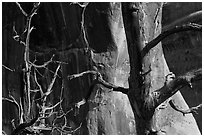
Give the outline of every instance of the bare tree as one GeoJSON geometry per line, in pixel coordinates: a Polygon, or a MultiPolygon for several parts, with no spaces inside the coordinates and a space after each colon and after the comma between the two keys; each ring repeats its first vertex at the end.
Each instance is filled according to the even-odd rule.
{"type": "MultiPolygon", "coordinates": [[[[24,85],[22,98],[17,100],[9,91],[9,97],[3,97],[3,100],[15,104],[18,110],[18,124],[13,123],[13,130],[10,134],[113,134],[117,134],[117,127],[113,123],[118,121],[112,119],[116,103],[111,104],[115,98],[114,95],[122,93],[122,96],[127,96],[134,115],[135,132],[138,134],[169,134],[173,131],[177,134],[183,134],[185,130],[189,130],[188,134],[200,134],[195,123],[193,116],[188,114],[196,112],[202,105],[190,108],[182,108],[175,103],[186,105],[181,95],[177,94],[181,88],[188,86],[192,89],[192,83],[202,79],[202,69],[193,70],[180,76],[176,76],[170,72],[166,63],[162,48],[161,41],[167,37],[173,34],[185,31],[202,31],[202,26],[194,23],[178,24],[197,16],[201,16],[200,12],[195,13],[175,22],[168,26],[161,33],[161,20],[163,3],[69,3],[70,17],[72,12],[78,16],[72,17],[73,28],[66,24],[70,22],[66,20],[63,3],[56,4],[59,8],[63,21],[59,21],[64,27],[68,34],[63,34],[70,37],[70,41],[63,37],[61,49],[57,49],[47,48],[51,54],[48,61],[44,61],[43,64],[38,64],[37,57],[44,53],[35,53],[30,47],[31,32],[36,28],[31,26],[33,17],[38,15],[38,11],[41,7],[41,3],[34,3],[33,7],[29,13],[17,1],[16,5],[26,21],[22,35],[16,29],[15,23],[12,28],[14,34],[13,39],[23,46],[24,50],[24,59],[25,67],[21,69],[23,76],[24,85]],[[119,54],[121,53],[120,38],[125,41],[126,49],[128,49],[130,70],[128,79],[129,87],[123,85],[119,85],[114,79],[116,72],[119,54]],[[72,62],[76,63],[76,72],[67,70],[73,66],[65,56],[72,58],[72,54],[76,59],[72,62]],[[80,62],[85,61],[85,68],[78,63],[80,60],[78,57],[83,57],[80,62]],[[51,94],[57,95],[57,100],[52,100],[51,94]],[[81,120],[75,120],[77,124],[71,122],[77,117],[81,120]],[[77,87],[79,86],[80,91],[70,89],[77,87]],[[55,83],[59,86],[60,90],[54,87],[55,83]],[[86,86],[84,86],[83,80],[88,81],[86,86]],[[73,81],[78,85],[69,85],[73,81]],[[73,95],[75,95],[73,101],[70,101],[73,95]],[[31,52],[35,56],[31,58],[31,52]],[[52,70],[48,69],[52,64],[52,70]],[[180,119],[179,123],[174,119],[180,119]],[[177,129],[180,123],[182,127],[177,129]],[[107,118],[102,117],[107,114],[107,118]],[[77,25],[73,25],[74,21],[77,25]],[[77,27],[76,32],[73,31],[77,27]],[[178,112],[182,114],[178,116],[178,112]],[[64,45],[63,40],[66,41],[64,45]]],[[[3,64],[4,69],[12,73],[17,71],[3,64]]]]}

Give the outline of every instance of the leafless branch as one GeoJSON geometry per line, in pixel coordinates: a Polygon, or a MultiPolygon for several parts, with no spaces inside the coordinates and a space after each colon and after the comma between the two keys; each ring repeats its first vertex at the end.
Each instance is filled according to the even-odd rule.
{"type": "Polygon", "coordinates": [[[28,15],[23,9],[19,3],[17,1],[16,3],[17,5],[23,14],[23,15],[27,17],[28,15]]]}
{"type": "Polygon", "coordinates": [[[82,124],[82,121],[79,126],[75,129],[71,131],[68,132],[71,133],[78,131],[77,130],[81,128],[82,124]]]}
{"type": "Polygon", "coordinates": [[[70,5],[75,4],[83,8],[87,6],[89,3],[90,2],[74,2],[70,3],[70,5]]]}
{"type": "Polygon", "coordinates": [[[60,64],[70,64],[62,61],[59,61],[53,60],[53,62],[60,64]]]}
{"type": "Polygon", "coordinates": [[[89,44],[88,41],[86,37],[85,24],[84,26],[85,20],[85,13],[86,9],[89,4],[89,2],[82,2],[84,3],[78,2],[73,2],[69,4],[75,4],[81,7],[82,8],[82,12],[81,17],[82,18],[81,23],[81,32],[84,40],[87,47],[86,48],[86,52],[89,48],[89,44]]]}
{"type": "Polygon", "coordinates": [[[15,126],[15,122],[14,124],[15,119],[12,119],[11,122],[13,129],[17,128],[15,126]]]}
{"type": "Polygon", "coordinates": [[[47,92],[45,94],[47,97],[51,92],[51,90],[53,86],[57,76],[58,70],[59,70],[61,65],[59,64],[56,70],[53,78],[50,84],[47,89],[47,92]]]}
{"type": "Polygon", "coordinates": [[[23,115],[24,115],[23,112],[23,108],[21,100],[21,97],[20,99],[20,112],[21,110],[20,119],[20,124],[24,122],[23,115]]]}
{"type": "Polygon", "coordinates": [[[62,134],[70,134],[75,132],[81,128],[82,124],[81,122],[80,125],[76,128],[72,130],[66,131],[68,130],[63,130],[63,129],[58,127],[54,127],[53,130],[56,129],[57,129],[62,132],[64,133],[62,134]]]}
{"type": "Polygon", "coordinates": [[[33,8],[29,14],[25,14],[24,10],[22,10],[21,6],[17,2],[18,7],[20,8],[22,12],[26,17],[27,20],[26,25],[27,32],[25,46],[24,58],[25,64],[26,68],[25,66],[26,80],[26,88],[28,104],[28,111],[27,116],[31,115],[30,114],[31,109],[31,105],[30,90],[31,90],[30,87],[31,86],[30,83],[30,75],[31,71],[30,73],[31,65],[28,63],[30,62],[29,55],[29,51],[30,47],[29,49],[30,36],[31,32],[33,29],[33,27],[31,27],[31,23],[32,17],[36,14],[37,10],[39,7],[40,3],[35,4],[34,3],[33,8]]]}
{"type": "Polygon", "coordinates": [[[3,101],[7,101],[13,103],[17,106],[19,119],[21,118],[21,110],[20,106],[12,95],[9,95],[9,96],[11,99],[3,97],[2,98],[3,101]]]}
{"type": "Polygon", "coordinates": [[[29,64],[34,67],[37,68],[44,68],[50,63],[54,60],[52,60],[54,56],[55,55],[53,55],[50,60],[41,65],[37,65],[29,61],[29,64]]]}
{"type": "Polygon", "coordinates": [[[198,31],[202,31],[202,25],[195,24],[193,23],[188,23],[190,24],[186,24],[181,26],[177,26],[168,30],[164,31],[158,36],[154,39],[148,43],[147,44],[142,50],[141,53],[141,57],[144,57],[150,50],[151,49],[154,47],[161,41],[165,38],[169,36],[170,35],[180,32],[185,31],[191,31],[189,30],[198,31]]]}
{"type": "Polygon", "coordinates": [[[86,74],[92,74],[96,76],[97,77],[96,79],[96,83],[94,84],[101,84],[107,88],[112,89],[114,91],[123,92],[121,93],[127,94],[128,92],[128,88],[127,88],[116,86],[110,83],[105,81],[102,77],[100,73],[96,71],[88,70],[89,71],[85,71],[81,73],[77,74],[75,74],[67,76],[68,80],[70,80],[74,78],[80,77],[86,74]]]}
{"type": "Polygon", "coordinates": [[[50,107],[46,107],[42,108],[44,111],[48,110],[53,109],[59,105],[63,100],[60,100],[59,102],[54,105],[50,107]]]}
{"type": "Polygon", "coordinates": [[[177,91],[185,86],[190,86],[190,87],[192,86],[192,82],[198,81],[202,79],[202,69],[200,68],[201,69],[193,70],[191,71],[186,73],[186,74],[179,76],[173,79],[169,82],[167,83],[161,88],[153,92],[155,101],[155,105],[154,108],[155,108],[167,99],[176,93],[177,91]]]}
{"type": "Polygon", "coordinates": [[[35,82],[39,88],[41,95],[42,97],[44,94],[41,86],[38,82],[35,70],[34,71],[34,78],[35,82]]]}
{"type": "Polygon", "coordinates": [[[76,106],[74,107],[80,108],[80,106],[85,104],[87,102],[85,101],[87,100],[83,99],[74,105],[76,106]]]}
{"type": "Polygon", "coordinates": [[[165,31],[170,29],[171,28],[175,27],[177,25],[184,24],[185,22],[185,24],[189,22],[194,22],[194,20],[201,19],[202,19],[202,11],[197,11],[188,15],[173,22],[168,25],[164,26],[162,29],[162,31],[165,31]]]}
{"type": "Polygon", "coordinates": [[[2,134],[5,135],[7,135],[7,133],[3,130],[2,129],[2,134]]]}
{"type": "Polygon", "coordinates": [[[13,31],[15,34],[13,37],[13,39],[21,44],[23,44],[23,46],[27,46],[26,45],[24,41],[22,41],[22,37],[25,33],[27,30],[26,28],[22,34],[18,34],[15,28],[15,22],[13,26],[13,31]]]}
{"type": "Polygon", "coordinates": [[[52,130],[52,127],[46,127],[36,126],[31,127],[36,130],[48,130],[46,131],[52,130]]]}
{"type": "Polygon", "coordinates": [[[14,70],[16,69],[12,69],[2,64],[3,67],[8,70],[12,72],[16,71],[14,70]]]}
{"type": "Polygon", "coordinates": [[[118,92],[116,91],[121,92],[125,94],[128,94],[129,89],[127,88],[122,87],[118,86],[116,86],[110,83],[105,81],[105,79],[104,81],[101,75],[98,79],[98,83],[102,84],[103,86],[107,88],[112,89],[112,90],[118,92]]]}
{"type": "Polygon", "coordinates": [[[39,117],[39,120],[44,119],[46,119],[52,116],[53,115],[59,113],[57,112],[49,112],[49,115],[44,117],[39,117]]]}
{"type": "Polygon", "coordinates": [[[63,110],[63,114],[60,115],[55,117],[54,121],[53,119],[53,124],[52,125],[54,126],[56,120],[66,116],[69,112],[73,111],[73,108],[72,108],[65,113],[64,112],[63,110]]]}
{"type": "Polygon", "coordinates": [[[39,89],[35,89],[31,90],[33,89],[29,90],[34,93],[41,91],[39,89]]]}
{"type": "Polygon", "coordinates": [[[32,125],[37,121],[38,117],[38,115],[29,122],[27,122],[23,123],[16,127],[17,128],[13,130],[11,134],[12,135],[16,135],[17,134],[27,127],[31,126],[32,125]]]}
{"type": "Polygon", "coordinates": [[[184,110],[186,109],[183,109],[176,105],[174,101],[172,100],[170,100],[169,103],[172,108],[179,112],[181,112],[185,117],[185,114],[193,113],[198,114],[197,110],[201,107],[202,107],[202,104],[199,105],[195,107],[191,107],[191,108],[184,110]]]}
{"type": "Polygon", "coordinates": [[[67,76],[68,80],[71,80],[75,78],[80,77],[86,74],[91,74],[96,75],[97,73],[98,72],[94,71],[89,70],[87,71],[81,72],[83,73],[69,75],[67,76]]]}

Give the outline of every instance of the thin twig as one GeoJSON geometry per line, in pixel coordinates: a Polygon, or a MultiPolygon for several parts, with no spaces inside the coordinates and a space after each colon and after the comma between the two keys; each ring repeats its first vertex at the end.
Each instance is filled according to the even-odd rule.
{"type": "Polygon", "coordinates": [[[53,106],[49,107],[47,107],[41,108],[45,111],[48,110],[53,109],[59,105],[63,100],[61,100],[53,106]]]}
{"type": "Polygon", "coordinates": [[[74,107],[80,108],[80,106],[85,104],[87,102],[85,101],[87,100],[83,99],[74,105],[76,106],[74,107]]]}
{"type": "Polygon", "coordinates": [[[19,133],[24,129],[27,127],[31,126],[32,125],[37,121],[38,117],[38,115],[29,122],[27,122],[23,123],[16,127],[17,128],[13,131],[12,132],[12,133],[10,134],[15,135],[19,133]]]}
{"type": "Polygon", "coordinates": [[[9,95],[11,96],[9,96],[11,99],[3,97],[2,98],[3,101],[7,101],[13,103],[17,106],[19,119],[20,119],[21,115],[21,110],[19,105],[13,96],[9,95]]]}
{"type": "Polygon", "coordinates": [[[56,70],[53,78],[50,84],[47,89],[47,92],[45,94],[47,97],[51,92],[51,90],[53,86],[57,76],[58,70],[59,70],[61,65],[59,64],[56,70]]]}
{"type": "Polygon", "coordinates": [[[17,1],[16,3],[17,5],[23,14],[23,15],[27,17],[28,15],[23,9],[19,3],[17,1]]]}
{"type": "Polygon", "coordinates": [[[107,82],[104,80],[103,79],[101,75],[98,79],[98,83],[99,83],[106,87],[106,88],[113,89],[111,90],[118,92],[116,91],[121,92],[125,94],[128,94],[129,88],[119,87],[121,86],[116,86],[111,83],[107,82]]]}
{"type": "Polygon", "coordinates": [[[29,64],[34,67],[37,68],[44,68],[50,63],[54,60],[52,60],[54,56],[55,55],[53,55],[50,60],[41,65],[37,65],[29,61],[29,64]]]}
{"type": "Polygon", "coordinates": [[[3,130],[2,129],[2,134],[5,135],[7,135],[7,133],[3,130]]]}
{"type": "Polygon", "coordinates": [[[2,64],[3,67],[8,70],[12,72],[16,71],[14,70],[16,69],[12,69],[2,64]]]}
{"type": "Polygon", "coordinates": [[[185,116],[185,114],[194,113],[194,114],[198,114],[197,110],[201,107],[202,107],[202,104],[197,105],[199,106],[188,108],[190,109],[183,109],[176,105],[174,101],[172,100],[170,100],[169,103],[172,108],[177,111],[180,112],[185,116]]]}
{"type": "Polygon", "coordinates": [[[96,79],[96,83],[94,84],[101,84],[107,88],[112,89],[114,91],[123,92],[121,93],[127,94],[129,90],[128,88],[120,87],[121,86],[116,86],[110,83],[105,81],[102,77],[102,76],[99,72],[91,70],[87,70],[89,71],[85,71],[83,72],[78,74],[74,74],[67,76],[68,80],[70,80],[74,78],[80,77],[86,74],[92,74],[96,76],[97,77],[96,79]]]}
{"type": "Polygon", "coordinates": [[[24,122],[23,115],[24,115],[23,110],[22,102],[21,101],[21,97],[20,99],[20,113],[21,111],[20,118],[20,124],[24,122]]]}
{"type": "Polygon", "coordinates": [[[44,94],[41,86],[38,82],[35,70],[34,71],[34,78],[35,82],[39,88],[41,94],[41,98],[44,94]]]}
{"type": "Polygon", "coordinates": [[[75,78],[80,77],[86,74],[91,74],[96,75],[98,73],[95,71],[90,70],[86,71],[82,72],[83,73],[69,75],[67,76],[68,80],[71,80],[75,78]]]}
{"type": "Polygon", "coordinates": [[[77,130],[81,128],[82,124],[82,121],[79,126],[75,129],[71,131],[68,132],[71,133],[78,131],[77,130]]]}
{"type": "Polygon", "coordinates": [[[59,113],[57,112],[53,112],[49,113],[49,115],[45,117],[39,117],[39,120],[44,119],[46,119],[52,116],[53,115],[59,113]]]}

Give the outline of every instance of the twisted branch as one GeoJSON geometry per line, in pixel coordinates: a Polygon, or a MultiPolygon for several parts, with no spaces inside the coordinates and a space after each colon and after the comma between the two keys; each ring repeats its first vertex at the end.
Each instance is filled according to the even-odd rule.
{"type": "Polygon", "coordinates": [[[102,77],[102,76],[99,72],[92,70],[87,70],[89,71],[85,71],[83,72],[78,74],[74,74],[67,76],[68,80],[70,80],[74,78],[80,77],[86,74],[92,74],[96,76],[96,79],[95,84],[100,84],[107,88],[112,89],[114,91],[123,92],[121,93],[127,94],[129,90],[130,89],[114,85],[110,83],[105,81],[102,77]]]}
{"type": "Polygon", "coordinates": [[[195,20],[202,19],[202,9],[201,11],[197,11],[188,15],[173,22],[168,25],[164,26],[162,29],[162,31],[165,31],[170,29],[171,28],[176,26],[177,25],[184,23],[190,22],[194,22],[195,20]]]}
{"type": "Polygon", "coordinates": [[[189,30],[198,31],[202,31],[202,25],[191,23],[187,24],[181,26],[177,26],[168,30],[164,31],[158,36],[154,39],[148,43],[147,44],[142,50],[141,52],[141,56],[143,57],[154,47],[161,41],[170,35],[180,32],[185,31],[191,31],[189,30]]]}
{"type": "Polygon", "coordinates": [[[192,82],[193,82],[197,81],[202,80],[202,70],[201,68],[199,69],[190,71],[185,74],[181,76],[179,76],[176,78],[175,78],[169,82],[167,83],[161,88],[153,92],[155,101],[155,106],[153,107],[154,109],[159,105],[165,101],[167,99],[176,93],[177,91],[185,86],[188,86],[192,88],[192,82]]]}

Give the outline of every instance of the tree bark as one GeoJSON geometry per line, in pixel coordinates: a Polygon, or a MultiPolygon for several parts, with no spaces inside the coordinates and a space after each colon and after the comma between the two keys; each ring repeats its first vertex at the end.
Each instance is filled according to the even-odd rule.
{"type": "MultiPolygon", "coordinates": [[[[14,100],[3,102],[3,129],[8,135],[14,131],[16,135],[22,128],[35,126],[39,123],[35,122],[38,117],[38,113],[36,101],[46,96],[47,101],[43,104],[48,107],[42,109],[54,108],[55,113],[51,116],[42,120],[49,131],[43,131],[43,134],[60,134],[62,131],[51,131],[51,126],[72,127],[63,132],[65,134],[171,134],[200,134],[194,119],[191,113],[185,116],[170,107],[167,100],[155,109],[153,93],[164,87],[165,81],[165,76],[170,73],[164,57],[161,43],[157,42],[157,46],[148,48],[144,55],[142,51],[148,43],[158,36],[161,32],[161,25],[162,3],[82,3],[41,3],[39,8],[31,23],[36,29],[31,32],[29,43],[29,59],[32,65],[30,83],[30,89],[34,92],[34,88],[42,93],[32,92],[31,97],[31,111],[29,118],[24,116],[25,122],[19,125],[19,118],[20,110],[17,110],[15,105],[14,100]],[[56,119],[56,114],[60,113],[64,111],[62,117],[56,119]],[[100,74],[98,81],[94,81],[97,74],[100,74]],[[10,122],[14,119],[15,129],[10,122]],[[113,90],[120,91],[115,93],[113,90]],[[162,108],[163,105],[167,107],[162,108]]],[[[15,26],[17,32],[22,33],[26,22],[24,15],[15,3],[4,3],[3,6],[3,72],[3,83],[2,96],[7,99],[12,95],[18,104],[21,104],[26,108],[25,94],[23,93],[25,84],[23,68],[25,63],[23,57],[25,46],[13,40],[13,26],[15,26]]],[[[184,109],[189,109],[180,93],[176,93],[172,98],[176,103],[184,109]]],[[[33,6],[33,3],[21,3],[22,8],[29,13],[33,6]]]]}
{"type": "MultiPolygon", "coordinates": [[[[168,106],[164,109],[154,108],[155,104],[153,93],[156,90],[164,86],[165,81],[165,77],[169,72],[168,67],[164,58],[162,47],[160,42],[157,46],[149,50],[145,56],[142,51],[148,43],[161,33],[161,25],[162,7],[162,3],[123,3],[123,16],[126,34],[128,46],[128,50],[130,58],[130,68],[129,88],[129,92],[128,96],[133,110],[136,122],[136,126],[137,134],[173,134],[169,129],[173,124],[173,129],[176,134],[182,134],[185,132],[190,134],[200,134],[192,114],[187,117],[178,116],[174,111],[169,112],[169,105],[165,103],[168,106]],[[176,121],[175,120],[174,114],[182,120],[176,121]],[[179,124],[186,128],[177,128],[179,124]],[[169,116],[171,116],[172,120],[167,122],[169,116]],[[188,122],[193,125],[191,129],[190,126],[188,122]],[[189,129],[188,133],[186,132],[186,129],[189,129]],[[166,125],[163,123],[169,123],[166,125]]],[[[175,98],[182,104],[186,107],[186,104],[181,95],[179,93],[171,98],[175,98]]]]}

